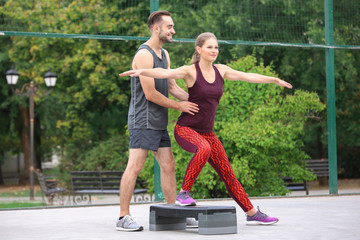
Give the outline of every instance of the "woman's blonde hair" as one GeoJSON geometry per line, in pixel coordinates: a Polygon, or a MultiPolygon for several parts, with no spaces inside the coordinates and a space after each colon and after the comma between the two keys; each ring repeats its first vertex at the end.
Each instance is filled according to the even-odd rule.
{"type": "Polygon", "coordinates": [[[196,63],[200,61],[200,55],[196,50],[196,48],[197,46],[202,47],[206,40],[213,38],[214,39],[217,41],[217,39],[215,35],[213,33],[209,32],[205,32],[203,33],[202,33],[197,37],[195,45],[195,51],[193,55],[191,60],[191,64],[192,64],[196,63]]]}

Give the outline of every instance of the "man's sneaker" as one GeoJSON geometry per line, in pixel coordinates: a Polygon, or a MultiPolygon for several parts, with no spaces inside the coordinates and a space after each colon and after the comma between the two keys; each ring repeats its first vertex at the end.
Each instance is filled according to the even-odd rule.
{"type": "Polygon", "coordinates": [[[189,228],[198,228],[198,221],[194,218],[186,218],[186,227],[189,228]]]}
{"type": "Polygon", "coordinates": [[[256,214],[252,216],[248,216],[247,214],[246,224],[249,225],[254,225],[259,224],[264,225],[268,225],[276,223],[280,220],[279,219],[275,217],[270,217],[260,211],[259,207],[258,206],[258,210],[256,214]]]}
{"type": "Polygon", "coordinates": [[[188,191],[182,191],[177,195],[176,200],[176,205],[185,206],[195,206],[196,204],[195,200],[191,197],[188,191]]]}
{"type": "Polygon", "coordinates": [[[143,229],[143,227],[139,225],[132,219],[131,215],[125,215],[120,221],[119,218],[116,222],[116,230],[121,231],[142,231],[143,229]]]}

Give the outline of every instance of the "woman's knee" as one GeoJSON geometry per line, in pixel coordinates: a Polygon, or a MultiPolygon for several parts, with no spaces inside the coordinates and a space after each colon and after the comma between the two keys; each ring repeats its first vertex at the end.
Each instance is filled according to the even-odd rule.
{"type": "Polygon", "coordinates": [[[210,144],[206,142],[207,143],[205,143],[200,146],[198,146],[198,149],[196,154],[198,154],[202,156],[207,159],[210,157],[211,153],[211,148],[210,144]]]}

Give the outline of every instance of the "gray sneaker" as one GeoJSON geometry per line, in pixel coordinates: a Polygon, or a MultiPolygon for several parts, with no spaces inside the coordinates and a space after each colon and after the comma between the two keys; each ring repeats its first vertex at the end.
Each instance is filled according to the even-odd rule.
{"type": "Polygon", "coordinates": [[[143,227],[139,225],[132,219],[131,215],[125,215],[120,221],[119,218],[116,222],[116,230],[121,231],[142,231],[143,229],[143,227]]]}
{"type": "Polygon", "coordinates": [[[186,218],[186,227],[189,228],[198,228],[198,221],[194,218],[186,218]]]}

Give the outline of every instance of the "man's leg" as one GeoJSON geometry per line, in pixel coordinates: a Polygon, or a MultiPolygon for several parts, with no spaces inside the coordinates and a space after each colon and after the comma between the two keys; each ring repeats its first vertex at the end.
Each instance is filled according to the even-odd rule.
{"type": "Polygon", "coordinates": [[[148,150],[142,149],[129,149],[129,158],[126,169],[122,177],[120,187],[120,217],[124,216],[129,214],[130,210],[129,209],[130,202],[132,197],[138,175],[142,169],[144,165],[148,152],[148,150]]]}
{"type": "MultiPolygon", "coordinates": [[[[153,152],[155,157],[157,160],[160,166],[161,172],[161,183],[163,192],[165,196],[165,198],[168,204],[174,204],[176,200],[176,195],[177,191],[176,188],[175,165],[175,161],[172,152],[171,147],[161,147],[163,148],[159,148],[157,152],[153,152]]],[[[187,227],[196,228],[198,227],[198,221],[192,218],[188,218],[186,219],[187,227]]]]}
{"type": "Polygon", "coordinates": [[[172,152],[171,147],[160,147],[157,152],[153,151],[153,153],[160,166],[161,172],[161,184],[164,195],[166,200],[168,204],[172,204],[175,203],[177,190],[176,189],[175,165],[175,161],[172,152]]]}

